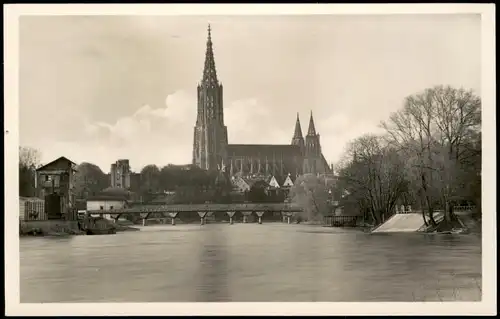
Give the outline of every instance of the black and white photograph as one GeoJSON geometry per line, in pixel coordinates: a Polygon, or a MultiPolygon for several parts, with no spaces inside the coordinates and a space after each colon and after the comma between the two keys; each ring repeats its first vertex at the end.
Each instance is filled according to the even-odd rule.
{"type": "Polygon", "coordinates": [[[7,308],[20,315],[39,309],[61,315],[129,313],[138,314],[225,314],[299,314],[298,306],[304,302],[304,313],[339,315],[370,313],[386,314],[483,314],[496,312],[496,189],[494,5],[426,5],[429,10],[412,11],[412,5],[353,5],[302,5],[303,11],[293,5],[227,5],[227,11],[212,5],[42,5],[5,5],[5,100],[4,107],[6,291],[7,308]]]}

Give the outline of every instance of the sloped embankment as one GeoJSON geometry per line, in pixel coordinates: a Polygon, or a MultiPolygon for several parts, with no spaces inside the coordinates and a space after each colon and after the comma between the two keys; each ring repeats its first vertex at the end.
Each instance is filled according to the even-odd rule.
{"type": "Polygon", "coordinates": [[[406,214],[395,214],[384,223],[372,231],[372,233],[402,232],[415,232],[419,230],[424,226],[424,222],[420,213],[408,213],[406,214]]]}

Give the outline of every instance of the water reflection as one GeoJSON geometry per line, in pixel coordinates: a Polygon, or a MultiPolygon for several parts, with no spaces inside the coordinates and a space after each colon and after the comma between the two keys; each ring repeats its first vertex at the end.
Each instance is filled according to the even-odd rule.
{"type": "Polygon", "coordinates": [[[227,265],[228,259],[225,242],[226,242],[225,233],[217,232],[208,232],[204,238],[205,239],[198,253],[199,255],[199,271],[196,275],[198,284],[196,288],[196,301],[204,302],[217,301],[232,301],[228,292],[228,281],[227,275],[230,270],[227,265]]]}
{"type": "Polygon", "coordinates": [[[468,235],[372,234],[356,231],[298,225],[274,224],[236,224],[232,226],[211,224],[207,225],[149,226],[140,231],[106,236],[81,236],[59,239],[37,238],[24,238],[20,239],[21,265],[21,302],[121,302],[220,301],[409,301],[480,300],[481,276],[481,238],[468,235]]]}

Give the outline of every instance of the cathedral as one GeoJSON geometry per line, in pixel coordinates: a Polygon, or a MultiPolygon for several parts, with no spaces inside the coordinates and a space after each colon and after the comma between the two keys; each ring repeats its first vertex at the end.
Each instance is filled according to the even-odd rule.
{"type": "Polygon", "coordinates": [[[228,144],[228,132],[224,122],[223,93],[223,86],[218,80],[216,71],[210,25],[206,47],[205,61],[202,79],[197,88],[197,117],[194,129],[193,158],[193,164],[203,169],[210,170],[217,170],[222,164],[231,176],[278,176],[283,177],[289,175],[298,176],[304,174],[331,174],[332,170],[322,153],[320,142],[320,135],[316,132],[312,112],[311,112],[307,134],[304,139],[298,114],[292,139],[290,144],[228,144]]]}

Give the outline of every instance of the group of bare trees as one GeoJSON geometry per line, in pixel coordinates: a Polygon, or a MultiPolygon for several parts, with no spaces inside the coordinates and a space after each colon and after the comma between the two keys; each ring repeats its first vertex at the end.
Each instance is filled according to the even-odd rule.
{"type": "Polygon", "coordinates": [[[26,147],[19,147],[19,195],[25,197],[31,197],[36,196],[36,189],[35,180],[36,170],[40,164],[40,152],[34,148],[26,147]]]}
{"type": "Polygon", "coordinates": [[[372,220],[377,224],[383,222],[389,212],[393,211],[398,201],[403,194],[408,191],[408,182],[405,176],[405,160],[395,147],[385,142],[383,137],[375,135],[364,135],[354,140],[348,147],[347,152],[352,160],[346,162],[344,167],[339,170],[337,187],[344,189],[349,199],[357,202],[360,210],[369,213],[372,220]]]}
{"type": "Polygon", "coordinates": [[[349,193],[351,198],[355,198],[362,210],[369,211],[375,223],[381,223],[385,216],[392,214],[396,205],[402,204],[420,208],[431,224],[435,226],[434,211],[439,208],[445,210],[445,221],[453,219],[452,206],[464,202],[474,203],[480,210],[481,196],[481,99],[471,91],[449,87],[437,86],[407,97],[402,108],[392,114],[389,119],[381,124],[386,133],[379,135],[365,135],[354,140],[347,149],[345,159],[339,166],[339,186],[345,188],[349,193]]]}

